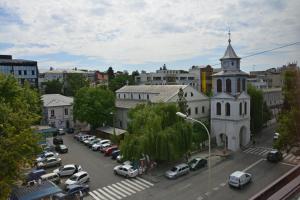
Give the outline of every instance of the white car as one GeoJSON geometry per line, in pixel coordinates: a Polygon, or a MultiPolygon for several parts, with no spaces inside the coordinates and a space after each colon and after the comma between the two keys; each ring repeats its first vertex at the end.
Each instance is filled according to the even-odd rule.
{"type": "Polygon", "coordinates": [[[114,173],[120,175],[121,175],[127,178],[128,177],[135,177],[137,176],[139,172],[138,173],[138,169],[134,169],[132,165],[125,164],[127,165],[119,165],[115,167],[114,168],[114,173]]]}
{"type": "Polygon", "coordinates": [[[60,166],[61,164],[61,159],[57,157],[52,157],[48,158],[42,162],[38,162],[37,164],[37,168],[39,169],[44,168],[48,168],[56,166],[60,166]]]}
{"type": "Polygon", "coordinates": [[[92,146],[92,150],[97,151],[98,149],[99,151],[102,145],[107,143],[111,143],[111,141],[106,139],[102,140],[101,141],[97,143],[92,146]]]}
{"type": "Polygon", "coordinates": [[[79,185],[84,183],[89,182],[90,177],[88,173],[84,171],[79,171],[81,172],[78,172],[73,175],[68,179],[66,180],[65,184],[66,188],[67,186],[76,184],[79,185]]]}
{"type": "Polygon", "coordinates": [[[234,187],[241,188],[248,183],[251,182],[252,176],[251,174],[239,171],[236,171],[230,175],[229,178],[228,183],[229,185],[234,187]]]}
{"type": "Polygon", "coordinates": [[[85,143],[83,144],[87,145],[93,140],[97,137],[96,136],[92,136],[82,142],[85,143]]]}
{"type": "Polygon", "coordinates": [[[59,175],[60,176],[69,176],[74,174],[82,170],[82,167],[79,165],[72,164],[68,164],[68,165],[61,166],[60,168],[54,170],[53,172],[59,175]]]}
{"type": "Polygon", "coordinates": [[[53,157],[57,157],[59,155],[57,153],[49,152],[45,152],[45,153],[41,155],[41,156],[36,159],[36,163],[45,161],[47,158],[53,157]]]}

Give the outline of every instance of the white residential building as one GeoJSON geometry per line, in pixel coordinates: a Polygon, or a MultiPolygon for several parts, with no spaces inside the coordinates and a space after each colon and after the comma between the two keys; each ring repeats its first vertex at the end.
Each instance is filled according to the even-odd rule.
{"type": "Polygon", "coordinates": [[[217,144],[220,146],[224,146],[229,149],[235,151],[239,150],[243,146],[247,145],[250,141],[250,98],[247,92],[247,80],[248,74],[240,70],[240,58],[236,54],[231,45],[231,40],[229,39],[229,43],[224,56],[220,59],[221,63],[222,71],[219,72],[213,75],[213,91],[214,95],[211,99],[211,135],[216,138],[217,144]]]}
{"type": "Polygon", "coordinates": [[[178,99],[178,93],[180,88],[182,88],[188,107],[188,112],[191,117],[200,119],[203,118],[208,118],[210,110],[209,105],[209,98],[203,94],[199,92],[192,87],[188,85],[136,85],[134,86],[125,86],[116,91],[116,117],[115,126],[122,129],[127,129],[128,117],[128,113],[129,109],[134,108],[137,104],[141,104],[149,102],[154,103],[164,102],[165,103],[176,103],[178,99]]]}
{"type": "Polygon", "coordinates": [[[278,115],[282,107],[284,100],[283,94],[282,93],[282,89],[280,88],[264,88],[266,89],[262,89],[263,95],[263,99],[266,104],[270,109],[274,118],[276,118],[278,115]]]}
{"type": "Polygon", "coordinates": [[[68,97],[58,94],[44,94],[46,95],[42,95],[43,107],[43,117],[42,124],[45,125],[49,125],[56,128],[72,128],[74,127],[73,116],[73,99],[72,97],[68,97]]]}

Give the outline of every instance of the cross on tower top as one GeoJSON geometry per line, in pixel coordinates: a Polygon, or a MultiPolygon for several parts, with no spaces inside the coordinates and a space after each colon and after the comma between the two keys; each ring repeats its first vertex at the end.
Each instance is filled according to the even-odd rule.
{"type": "Polygon", "coordinates": [[[230,39],[231,35],[230,28],[229,26],[229,31],[228,34],[229,38],[228,41],[230,45],[231,42],[231,37],[230,39]]]}

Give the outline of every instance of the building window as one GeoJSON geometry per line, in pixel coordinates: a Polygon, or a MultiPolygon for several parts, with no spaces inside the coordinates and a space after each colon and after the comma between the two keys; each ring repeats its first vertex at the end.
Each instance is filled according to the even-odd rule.
{"type": "Polygon", "coordinates": [[[120,94],[118,94],[118,98],[120,99],[120,94]]]}
{"type": "Polygon", "coordinates": [[[240,78],[238,78],[237,81],[237,92],[240,92],[240,78]]]}
{"type": "Polygon", "coordinates": [[[18,75],[22,75],[22,71],[20,70],[18,70],[18,75]]]}
{"type": "Polygon", "coordinates": [[[131,99],[133,99],[133,94],[131,94],[131,99]]]}
{"type": "Polygon", "coordinates": [[[68,108],[65,108],[64,111],[65,115],[68,115],[68,108]]]}
{"type": "Polygon", "coordinates": [[[202,106],[202,113],[205,113],[205,108],[206,107],[202,106]]]}
{"type": "Polygon", "coordinates": [[[51,117],[54,117],[55,113],[54,110],[49,111],[51,112],[51,117]]]}
{"type": "Polygon", "coordinates": [[[139,93],[139,99],[141,99],[141,95],[139,93]]]}
{"type": "Polygon", "coordinates": [[[120,128],[123,128],[123,125],[121,119],[120,122],[120,128]]]}
{"type": "Polygon", "coordinates": [[[221,115],[221,103],[218,102],[216,105],[217,109],[216,113],[217,115],[221,115]]]}
{"type": "Polygon", "coordinates": [[[244,113],[246,116],[247,112],[247,102],[245,102],[244,105],[244,113]]]}
{"type": "Polygon", "coordinates": [[[187,97],[187,93],[185,93],[184,96],[187,97]]]}
{"type": "Polygon", "coordinates": [[[187,112],[190,117],[191,114],[191,110],[192,109],[188,108],[187,112]]]}
{"type": "Polygon", "coordinates": [[[147,94],[147,100],[149,100],[149,94],[147,94]]]}
{"type": "Polygon", "coordinates": [[[230,116],[230,105],[231,104],[227,103],[225,105],[225,110],[226,116],[230,116]]]}
{"type": "Polygon", "coordinates": [[[197,116],[198,112],[198,107],[195,107],[195,113],[197,116]]]}
{"type": "Polygon", "coordinates": [[[193,93],[191,91],[191,97],[193,97],[193,93]]]}
{"type": "Polygon", "coordinates": [[[24,71],[24,75],[27,75],[27,71],[25,69],[24,71]]]}
{"type": "Polygon", "coordinates": [[[219,79],[217,81],[217,92],[222,92],[222,81],[223,80],[219,79]]]}
{"type": "Polygon", "coordinates": [[[124,99],[126,98],[126,94],[123,95],[124,99]]]}
{"type": "Polygon", "coordinates": [[[226,91],[227,93],[231,93],[231,81],[232,80],[228,79],[226,81],[226,91]]]}
{"type": "Polygon", "coordinates": [[[34,70],[31,71],[33,76],[34,74],[35,76],[35,71],[34,70]]]}
{"type": "Polygon", "coordinates": [[[246,89],[246,80],[244,78],[242,81],[242,90],[245,91],[246,89]]]}
{"type": "Polygon", "coordinates": [[[240,103],[239,106],[239,112],[241,116],[242,114],[242,103],[240,103]]]}

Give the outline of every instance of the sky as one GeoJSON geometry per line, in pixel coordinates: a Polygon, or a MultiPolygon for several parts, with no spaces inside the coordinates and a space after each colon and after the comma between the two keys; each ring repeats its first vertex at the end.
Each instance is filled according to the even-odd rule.
{"type": "Polygon", "coordinates": [[[228,44],[228,30],[231,30],[231,43],[238,56],[243,57],[255,53],[288,44],[298,42],[296,45],[291,46],[241,60],[241,69],[247,72],[254,70],[263,70],[296,61],[300,62],[300,0],[233,0],[227,1],[219,0],[65,0],[0,0],[0,54],[9,54],[18,59],[36,60],[41,71],[49,70],[50,66],[56,69],[69,69],[74,67],[104,71],[111,65],[116,72],[126,70],[130,72],[134,70],[153,72],[166,63],[167,69],[181,69],[186,70],[194,65],[214,65],[213,67],[220,68],[219,60],[223,55],[228,44]]]}

